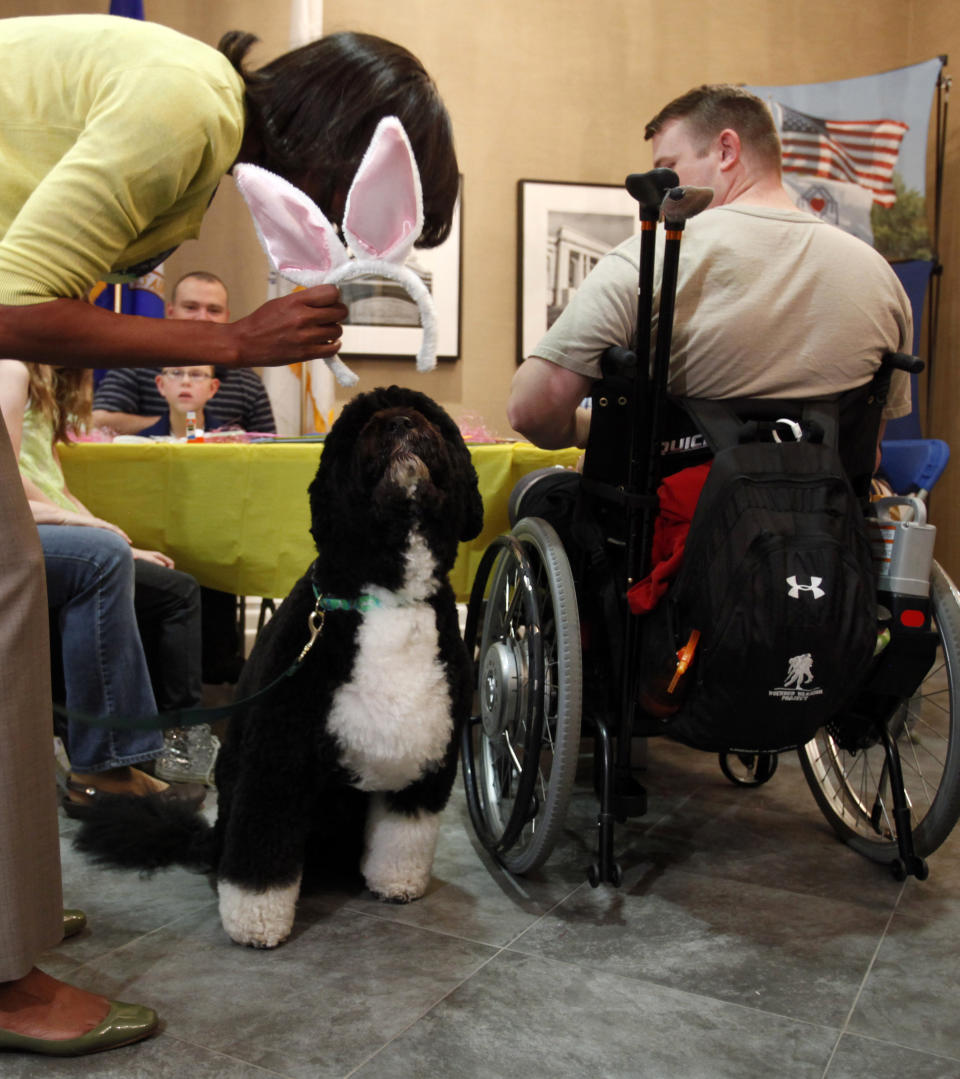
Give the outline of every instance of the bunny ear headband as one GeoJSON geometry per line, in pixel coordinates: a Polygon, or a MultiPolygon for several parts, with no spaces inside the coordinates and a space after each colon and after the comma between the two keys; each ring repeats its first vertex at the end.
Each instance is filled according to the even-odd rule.
{"type": "MultiPolygon", "coordinates": [[[[396,116],[381,119],[353,180],[345,205],[343,229],[347,247],[317,205],[304,193],[283,178],[253,164],[237,164],[233,171],[234,179],[251,212],[260,241],[278,275],[306,287],[322,284],[335,284],[362,276],[379,275],[399,283],[418,305],[423,333],[416,364],[418,372],[428,371],[436,367],[436,317],[432,299],[422,280],[403,264],[423,228],[422,194],[418,170],[406,133],[396,116]]],[[[343,386],[356,385],[358,378],[337,356],[325,361],[343,386]]]]}

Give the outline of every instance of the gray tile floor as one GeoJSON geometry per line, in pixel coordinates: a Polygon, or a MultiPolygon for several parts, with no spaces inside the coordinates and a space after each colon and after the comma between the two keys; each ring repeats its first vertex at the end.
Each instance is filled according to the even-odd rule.
{"type": "Polygon", "coordinates": [[[164,1021],[160,1035],[138,1045],[72,1063],[9,1055],[0,1060],[3,1079],[68,1075],[132,1077],[260,1077],[389,1079],[619,1077],[827,1077],[831,1079],[960,1078],[960,1024],[957,1020],[960,919],[960,829],[930,861],[930,879],[902,883],[833,840],[792,755],[785,755],[769,785],[755,790],[735,789],[722,777],[714,758],[660,740],[649,746],[650,812],[619,829],[617,851],[624,870],[623,887],[590,889],[583,870],[592,858],[595,801],[586,787],[574,794],[563,839],[547,866],[532,879],[512,879],[490,863],[471,838],[462,791],[457,789],[446,815],[429,894],[406,908],[379,904],[361,892],[320,894],[302,898],[293,937],[277,951],[261,952],[232,945],[220,928],[212,885],[203,877],[175,870],[150,879],[88,867],[68,843],[75,824],[64,818],[62,828],[66,902],[87,909],[90,928],[43,957],[44,968],[84,986],[155,1007],[164,1021]]]}

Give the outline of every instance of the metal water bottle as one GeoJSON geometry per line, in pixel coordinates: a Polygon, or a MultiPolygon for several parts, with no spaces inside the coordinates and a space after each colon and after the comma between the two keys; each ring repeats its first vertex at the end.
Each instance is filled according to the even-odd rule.
{"type": "Polygon", "coordinates": [[[907,628],[920,628],[926,621],[936,527],[926,522],[926,504],[918,498],[895,496],[880,499],[870,505],[874,514],[866,520],[877,574],[878,601],[890,610],[895,622],[907,628]]]}

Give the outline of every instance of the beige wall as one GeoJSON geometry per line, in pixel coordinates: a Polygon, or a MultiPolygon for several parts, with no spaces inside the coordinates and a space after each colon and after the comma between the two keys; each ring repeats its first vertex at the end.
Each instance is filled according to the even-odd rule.
{"type": "MultiPolygon", "coordinates": [[[[502,406],[515,365],[516,287],[516,185],[519,178],[619,183],[627,172],[649,168],[651,152],[642,138],[643,123],[666,100],[699,82],[722,80],[762,84],[828,80],[863,75],[949,53],[960,60],[960,27],[953,0],[746,0],[720,6],[706,0],[676,0],[671,6],[649,0],[479,0],[473,3],[426,0],[325,0],[325,28],[365,30],[398,40],[420,56],[438,84],[453,116],[464,183],[462,359],[421,377],[407,361],[351,360],[364,388],[393,380],[430,392],[458,416],[468,411],[481,416],[492,431],[508,435],[502,406]]],[[[196,266],[215,270],[232,286],[234,315],[244,314],[260,302],[265,265],[243,206],[227,178],[221,186],[199,240],[185,245],[170,261],[170,276],[196,266]]],[[[953,360],[960,346],[960,217],[955,213],[960,172],[957,108],[950,118],[941,256],[944,265],[941,337],[931,432],[949,439],[954,433],[960,383],[953,360]]],[[[214,44],[226,28],[250,29],[264,40],[256,56],[265,59],[286,48],[288,0],[269,5],[248,0],[201,4],[193,0],[144,0],[148,16],[214,44]]],[[[955,576],[960,577],[960,465],[955,465],[935,493],[934,516],[942,531],[938,551],[955,576]]],[[[106,10],[108,3],[70,3],[63,0],[0,0],[0,15],[106,10]]]]}
{"type": "MultiPolygon", "coordinates": [[[[951,443],[954,456],[931,499],[931,516],[938,529],[937,556],[955,580],[960,580],[960,410],[960,212],[960,118],[955,94],[952,109],[948,116],[940,248],[940,258],[943,265],[938,342],[933,381],[932,408],[925,431],[930,436],[942,438],[951,443]]],[[[905,43],[908,55],[904,63],[940,54],[947,54],[953,62],[946,70],[957,70],[960,63],[960,27],[955,0],[924,0],[911,6],[912,15],[905,43]]]]}

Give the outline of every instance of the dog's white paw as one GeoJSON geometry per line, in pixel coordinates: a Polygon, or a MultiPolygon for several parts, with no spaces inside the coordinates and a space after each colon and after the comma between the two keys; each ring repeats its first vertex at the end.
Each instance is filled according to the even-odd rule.
{"type": "Polygon", "coordinates": [[[419,880],[397,880],[373,883],[370,878],[366,878],[367,886],[377,899],[388,903],[403,904],[417,900],[424,895],[430,878],[429,872],[419,880]]]}
{"type": "Polygon", "coordinates": [[[221,921],[226,932],[235,942],[263,949],[275,948],[288,937],[292,929],[300,883],[299,878],[292,885],[259,892],[252,892],[223,879],[218,881],[219,905],[221,921]]]}
{"type": "Polygon", "coordinates": [[[430,878],[439,825],[439,815],[423,812],[411,816],[389,812],[381,796],[374,796],[368,818],[365,853],[360,867],[367,886],[378,898],[388,902],[405,903],[420,898],[426,891],[430,878]]]}

